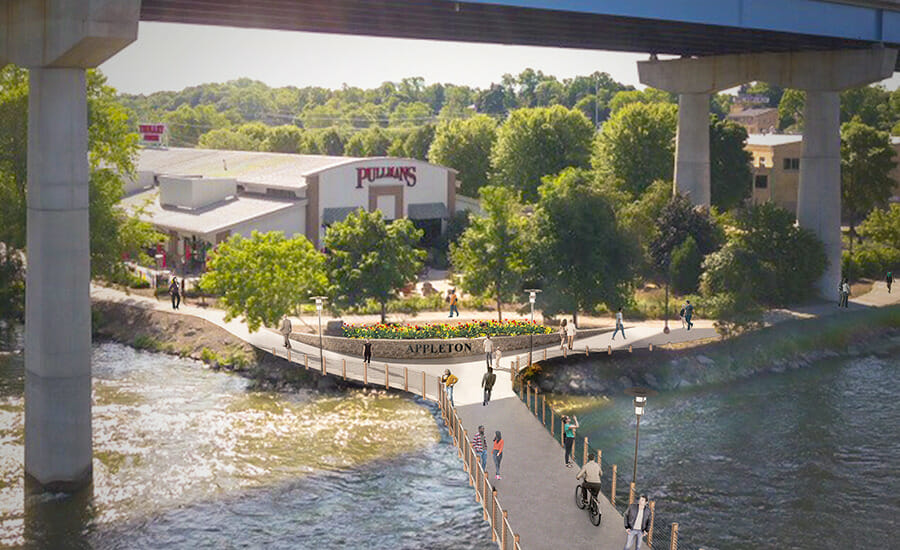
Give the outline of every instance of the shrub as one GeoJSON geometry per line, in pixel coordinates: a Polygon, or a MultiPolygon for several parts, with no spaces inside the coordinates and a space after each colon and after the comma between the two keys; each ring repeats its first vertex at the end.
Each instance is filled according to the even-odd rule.
{"type": "Polygon", "coordinates": [[[670,267],[671,281],[672,288],[677,292],[683,294],[692,293],[697,291],[701,274],[701,266],[703,257],[694,238],[689,235],[684,241],[673,250],[670,267]]]}
{"type": "Polygon", "coordinates": [[[749,296],[745,292],[716,294],[705,299],[705,313],[716,320],[714,325],[718,333],[724,337],[733,336],[749,330],[759,329],[763,326],[762,317],[763,309],[749,296]]]}
{"type": "Polygon", "coordinates": [[[528,321],[520,321],[513,320],[504,322],[490,321],[478,321],[453,325],[447,324],[414,325],[404,324],[379,324],[370,326],[343,324],[343,336],[350,338],[402,339],[438,339],[461,338],[475,338],[487,336],[507,336],[533,334],[548,334],[554,330],[550,327],[528,321]]]}

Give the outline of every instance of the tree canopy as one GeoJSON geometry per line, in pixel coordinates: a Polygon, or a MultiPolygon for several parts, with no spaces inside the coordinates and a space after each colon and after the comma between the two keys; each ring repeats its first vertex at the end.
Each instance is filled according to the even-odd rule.
{"type": "Polygon", "coordinates": [[[204,290],[221,295],[221,302],[226,312],[226,320],[242,316],[252,332],[263,326],[275,326],[283,316],[297,312],[300,304],[308,302],[310,296],[321,293],[326,286],[324,258],[304,235],[287,239],[282,232],[259,233],[253,230],[250,239],[235,235],[218,245],[215,251],[210,253],[207,264],[207,270],[202,277],[201,286],[204,290]]]}
{"type": "Polygon", "coordinates": [[[490,156],[496,138],[497,124],[491,117],[484,115],[478,115],[464,120],[453,120],[440,123],[436,131],[428,156],[431,162],[451,167],[458,171],[458,178],[461,183],[460,192],[468,197],[477,197],[480,189],[488,183],[488,176],[490,169],[490,156]]]}
{"type": "Polygon", "coordinates": [[[745,149],[748,134],[745,128],[735,122],[713,117],[710,126],[710,180],[711,204],[723,211],[737,207],[751,195],[751,175],[750,164],[753,156],[745,149]]]}
{"type": "Polygon", "coordinates": [[[892,194],[895,183],[889,173],[895,168],[894,151],[888,134],[856,120],[841,125],[841,199],[845,217],[851,227],[851,231],[868,212],[877,207],[885,207],[892,194]]]}

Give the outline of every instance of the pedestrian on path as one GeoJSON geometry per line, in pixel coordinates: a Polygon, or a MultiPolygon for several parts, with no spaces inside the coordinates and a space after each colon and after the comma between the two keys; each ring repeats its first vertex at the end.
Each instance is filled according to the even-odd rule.
{"type": "Polygon", "coordinates": [[[576,479],[584,479],[583,485],[590,493],[592,498],[596,499],[601,486],[601,482],[602,470],[600,465],[596,460],[596,453],[589,453],[587,461],[576,476],[576,479]]]}
{"type": "Polygon", "coordinates": [[[483,342],[483,348],[485,355],[486,365],[489,369],[492,367],[493,347],[493,342],[489,334],[483,342]]]}
{"type": "Polygon", "coordinates": [[[563,353],[564,356],[567,356],[566,344],[567,336],[567,320],[563,319],[561,323],[559,331],[560,341],[560,349],[563,353]]]}
{"type": "Polygon", "coordinates": [[[686,328],[685,314],[686,312],[687,303],[685,303],[682,307],[679,313],[679,315],[683,329],[686,328]]]}
{"type": "Polygon", "coordinates": [[[452,318],[455,312],[457,317],[459,316],[458,305],[458,298],[455,289],[451,289],[449,295],[447,299],[450,305],[450,312],[449,317],[452,318]]]}
{"type": "Polygon", "coordinates": [[[496,431],[493,443],[493,449],[492,453],[495,466],[495,480],[501,480],[502,478],[500,474],[500,466],[503,455],[504,442],[500,431],[496,431]]]}
{"type": "Polygon", "coordinates": [[[570,417],[566,415],[563,418],[564,442],[565,452],[565,461],[566,467],[573,467],[573,452],[575,436],[575,432],[579,427],[577,417],[570,417]]]}
{"type": "Polygon", "coordinates": [[[617,312],[615,317],[616,321],[616,326],[613,334],[611,339],[614,340],[617,333],[620,331],[624,340],[626,337],[624,332],[623,315],[622,308],[620,307],[617,312]]]}
{"type": "Polygon", "coordinates": [[[850,287],[848,279],[844,277],[841,287],[842,292],[841,293],[841,306],[844,308],[849,308],[848,301],[850,293],[850,287]]]}
{"type": "Polygon", "coordinates": [[[484,395],[483,406],[486,406],[490,402],[492,389],[496,381],[496,374],[493,373],[493,369],[488,366],[487,371],[483,377],[481,385],[484,389],[484,395]]]}
{"type": "Polygon", "coordinates": [[[496,345],[494,351],[494,362],[493,366],[498,369],[501,368],[502,351],[499,345],[496,345]]]}
{"type": "Polygon", "coordinates": [[[284,316],[280,327],[280,331],[284,338],[284,348],[291,349],[290,337],[292,330],[292,325],[290,320],[288,316],[284,316]]]}
{"type": "Polygon", "coordinates": [[[693,326],[692,319],[694,311],[694,306],[689,302],[691,301],[687,299],[684,310],[685,314],[685,321],[687,325],[687,330],[690,330],[693,326]]]}
{"type": "Polygon", "coordinates": [[[364,347],[363,359],[365,364],[371,364],[372,352],[372,344],[369,338],[366,338],[363,345],[364,347]]]}
{"type": "Polygon", "coordinates": [[[566,329],[566,333],[568,341],[568,349],[573,351],[574,341],[577,332],[577,328],[575,324],[574,317],[572,322],[567,324],[566,329]]]}
{"type": "Polygon", "coordinates": [[[178,281],[174,276],[169,286],[169,292],[171,297],[173,310],[178,310],[180,303],[180,291],[178,281]]]}
{"type": "Polygon", "coordinates": [[[891,289],[893,281],[892,272],[888,270],[886,277],[886,283],[889,295],[891,293],[891,289]]]}
{"type": "Polygon", "coordinates": [[[486,471],[486,465],[487,453],[485,435],[484,431],[485,429],[483,425],[479,425],[477,431],[472,440],[472,444],[473,450],[478,458],[479,458],[482,469],[486,471]]]}
{"type": "Polygon", "coordinates": [[[457,376],[453,375],[449,369],[445,369],[443,376],[441,377],[441,381],[446,387],[450,402],[451,406],[455,406],[453,396],[455,383],[456,384],[459,380],[457,376]]]}
{"type": "Polygon", "coordinates": [[[623,550],[628,550],[630,546],[635,550],[640,550],[643,535],[648,532],[651,519],[651,513],[647,504],[648,499],[646,495],[641,495],[638,502],[630,504],[626,512],[624,518],[624,523],[626,531],[626,540],[623,550]]]}

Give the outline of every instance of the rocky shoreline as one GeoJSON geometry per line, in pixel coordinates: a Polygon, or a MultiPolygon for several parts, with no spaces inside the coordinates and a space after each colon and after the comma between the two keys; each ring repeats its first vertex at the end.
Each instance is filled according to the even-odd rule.
{"type": "Polygon", "coordinates": [[[540,361],[534,369],[523,373],[524,380],[529,380],[543,392],[561,395],[594,396],[618,395],[628,387],[643,386],[662,391],[730,382],[766,373],[778,373],[809,367],[822,360],[841,357],[849,358],[867,356],[891,357],[900,352],[900,308],[886,309],[850,315],[836,322],[831,319],[814,319],[784,323],[732,339],[678,350],[655,349],[651,352],[645,349],[609,355],[602,353],[586,357],[582,355],[540,361]]]}

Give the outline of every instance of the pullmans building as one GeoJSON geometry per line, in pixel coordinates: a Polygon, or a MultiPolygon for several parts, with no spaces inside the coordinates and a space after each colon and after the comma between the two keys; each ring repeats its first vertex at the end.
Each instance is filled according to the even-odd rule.
{"type": "Polygon", "coordinates": [[[163,252],[167,266],[178,266],[182,260],[194,267],[205,262],[206,251],[235,234],[249,236],[252,231],[282,231],[287,236],[305,235],[317,248],[321,246],[327,227],[360,208],[369,211],[380,210],[386,219],[408,218],[425,231],[425,244],[444,232],[448,218],[458,209],[471,208],[471,200],[457,200],[456,172],[450,168],[414,159],[398,158],[363,158],[175,148],[149,149],[140,150],[137,166],[137,178],[126,185],[123,207],[137,210],[138,216],[171,237],[163,252]]]}

